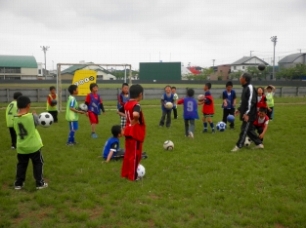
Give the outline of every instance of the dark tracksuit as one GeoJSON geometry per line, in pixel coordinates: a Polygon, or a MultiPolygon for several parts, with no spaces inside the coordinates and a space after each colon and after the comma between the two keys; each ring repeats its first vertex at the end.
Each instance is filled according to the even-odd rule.
{"type": "Polygon", "coordinates": [[[236,144],[239,148],[243,147],[246,136],[250,137],[251,140],[257,145],[261,144],[262,142],[256,133],[254,125],[252,124],[255,119],[256,119],[257,113],[257,93],[253,85],[249,84],[245,84],[244,86],[243,84],[243,90],[241,96],[241,103],[239,108],[238,109],[240,113],[240,120],[244,122],[242,123],[241,128],[241,133],[240,131],[239,139],[236,144]],[[247,123],[243,119],[243,115],[245,114],[249,116],[249,119],[247,123]]]}

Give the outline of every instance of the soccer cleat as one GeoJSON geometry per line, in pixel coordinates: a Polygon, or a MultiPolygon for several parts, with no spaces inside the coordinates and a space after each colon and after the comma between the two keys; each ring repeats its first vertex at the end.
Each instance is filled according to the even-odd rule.
{"type": "Polygon", "coordinates": [[[194,135],[190,130],[189,133],[188,137],[190,138],[194,138],[194,135]]]}
{"type": "Polygon", "coordinates": [[[21,190],[23,186],[15,186],[15,188],[14,186],[15,190],[21,190]]]}
{"type": "Polygon", "coordinates": [[[15,146],[11,146],[11,150],[12,148],[13,150],[17,148],[15,146]]]}
{"type": "Polygon", "coordinates": [[[77,144],[76,142],[67,142],[66,145],[69,146],[73,146],[77,144]]]}
{"type": "Polygon", "coordinates": [[[143,151],[142,155],[142,159],[147,159],[148,157],[145,151],[144,153],[143,151]]]}
{"type": "Polygon", "coordinates": [[[260,145],[256,145],[255,147],[252,148],[255,149],[264,149],[264,145],[262,144],[258,144],[260,145]]]}
{"type": "Polygon", "coordinates": [[[98,135],[96,133],[92,133],[91,136],[93,138],[98,138],[98,135]]]}
{"type": "Polygon", "coordinates": [[[207,129],[203,129],[202,133],[203,131],[203,133],[207,132],[207,129]]]}
{"type": "Polygon", "coordinates": [[[48,185],[49,184],[45,183],[41,186],[37,186],[36,189],[38,190],[43,189],[48,187],[48,185]]]}
{"type": "Polygon", "coordinates": [[[241,149],[237,146],[236,146],[230,151],[232,152],[236,152],[241,149]]]}

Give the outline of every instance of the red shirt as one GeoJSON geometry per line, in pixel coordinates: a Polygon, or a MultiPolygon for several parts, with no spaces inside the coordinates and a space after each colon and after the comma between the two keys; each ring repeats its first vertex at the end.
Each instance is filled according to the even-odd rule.
{"type": "Polygon", "coordinates": [[[50,106],[52,106],[51,102],[52,100],[56,100],[56,94],[49,94],[48,98],[47,96],[47,101],[50,106]]]}
{"type": "Polygon", "coordinates": [[[269,121],[269,117],[267,115],[262,119],[260,119],[258,115],[256,119],[253,123],[254,126],[264,128],[265,126],[266,125],[267,125],[269,121]]]}
{"type": "Polygon", "coordinates": [[[206,92],[205,93],[205,98],[202,110],[203,115],[204,114],[214,114],[214,103],[213,98],[210,92],[208,91],[206,92]]]}
{"type": "Polygon", "coordinates": [[[262,95],[261,99],[257,101],[257,109],[262,108],[267,108],[267,102],[266,104],[267,99],[266,99],[265,95],[262,95]]]}
{"type": "Polygon", "coordinates": [[[145,137],[146,131],[146,127],[143,113],[141,109],[140,110],[139,114],[140,112],[139,122],[133,125],[131,125],[132,120],[133,118],[133,114],[135,106],[139,106],[138,108],[140,108],[140,105],[136,100],[129,100],[124,106],[125,113],[126,117],[126,127],[125,125],[124,133],[125,137],[131,137],[138,141],[143,142],[145,137]]]}

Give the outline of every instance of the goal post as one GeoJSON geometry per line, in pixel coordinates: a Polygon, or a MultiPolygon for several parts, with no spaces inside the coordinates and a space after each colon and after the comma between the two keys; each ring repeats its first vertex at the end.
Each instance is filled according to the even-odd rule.
{"type": "Polygon", "coordinates": [[[128,84],[131,85],[132,83],[132,65],[130,64],[104,64],[86,63],[58,63],[57,66],[57,74],[56,87],[59,99],[58,100],[58,110],[60,113],[63,109],[62,104],[63,100],[62,95],[62,79],[61,70],[62,66],[83,66],[87,67],[89,66],[108,67],[118,67],[116,66],[124,67],[125,72],[124,76],[125,74],[124,82],[127,82],[127,78],[128,78],[128,84]],[[128,77],[127,77],[126,72],[126,68],[129,68],[129,73],[128,77]]]}

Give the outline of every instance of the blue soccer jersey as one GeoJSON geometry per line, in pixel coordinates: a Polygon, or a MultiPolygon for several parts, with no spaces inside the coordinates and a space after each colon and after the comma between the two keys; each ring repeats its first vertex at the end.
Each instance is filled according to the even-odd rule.
{"type": "Polygon", "coordinates": [[[112,151],[114,152],[113,157],[118,150],[119,148],[119,139],[114,137],[112,137],[108,139],[105,143],[102,153],[102,157],[105,159],[107,159],[109,152],[112,151]]]}
{"type": "Polygon", "coordinates": [[[198,112],[198,105],[196,100],[192,97],[185,97],[183,100],[184,109],[184,113],[183,116],[185,120],[195,119],[199,119],[198,112]]]}
{"type": "Polygon", "coordinates": [[[230,109],[234,108],[234,101],[236,98],[236,94],[234,90],[231,90],[229,93],[226,89],[224,92],[223,90],[223,96],[222,94],[223,99],[226,99],[227,105],[228,106],[224,106],[224,104],[222,104],[222,108],[226,109],[230,109]]]}
{"type": "Polygon", "coordinates": [[[168,102],[174,103],[174,95],[172,93],[168,95],[165,93],[164,93],[161,98],[162,102],[163,102],[162,107],[161,105],[162,110],[168,110],[164,107],[164,103],[165,104],[168,102]]]}

